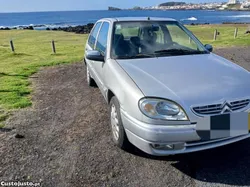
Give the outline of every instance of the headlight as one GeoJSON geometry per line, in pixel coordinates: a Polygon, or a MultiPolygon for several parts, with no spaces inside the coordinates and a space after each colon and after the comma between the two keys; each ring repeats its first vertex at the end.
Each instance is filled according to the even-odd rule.
{"type": "Polygon", "coordinates": [[[182,120],[180,121],[188,120],[188,118],[183,109],[177,104],[171,101],[160,99],[148,98],[144,98],[146,99],[141,99],[139,102],[139,107],[143,114],[151,118],[157,119],[172,120],[182,120]]]}

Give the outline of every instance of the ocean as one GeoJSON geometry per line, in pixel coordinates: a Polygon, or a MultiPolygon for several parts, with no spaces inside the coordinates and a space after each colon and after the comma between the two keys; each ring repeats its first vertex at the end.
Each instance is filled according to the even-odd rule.
{"type": "Polygon", "coordinates": [[[239,22],[250,23],[250,11],[226,11],[192,10],[170,10],[166,11],[156,10],[147,10],[141,11],[131,10],[113,11],[104,10],[100,11],[69,11],[47,12],[41,12],[19,13],[0,13],[0,27],[12,27],[33,26],[37,29],[42,29],[48,27],[52,28],[57,27],[65,27],[70,26],[83,25],[89,23],[93,23],[101,18],[108,17],[134,17],[132,16],[141,17],[168,17],[173,18],[185,24],[189,24],[194,23],[201,24],[208,23],[213,24],[217,24],[225,22],[239,22]]]}

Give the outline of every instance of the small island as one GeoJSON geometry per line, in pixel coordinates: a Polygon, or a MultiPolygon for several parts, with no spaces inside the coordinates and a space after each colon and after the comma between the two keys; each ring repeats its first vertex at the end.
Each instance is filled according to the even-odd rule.
{"type": "Polygon", "coordinates": [[[113,11],[122,10],[120,8],[112,7],[108,7],[108,10],[113,11]]]}

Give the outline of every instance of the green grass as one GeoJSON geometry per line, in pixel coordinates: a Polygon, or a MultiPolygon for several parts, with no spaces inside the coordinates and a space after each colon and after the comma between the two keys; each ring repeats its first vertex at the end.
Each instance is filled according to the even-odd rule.
{"type": "MultiPolygon", "coordinates": [[[[38,71],[40,67],[49,66],[60,64],[76,62],[83,60],[84,50],[84,45],[88,35],[79,35],[72,33],[49,31],[40,31],[14,30],[12,31],[0,31],[0,124],[7,119],[11,110],[31,106],[30,94],[32,91],[30,84],[29,77],[38,71]],[[52,38],[56,43],[57,54],[52,54],[51,43],[52,38]],[[9,46],[10,38],[14,41],[16,53],[12,53],[9,46]]],[[[239,25],[239,31],[237,40],[233,37],[235,26],[227,25],[208,25],[204,26],[188,26],[189,29],[205,44],[209,43],[216,47],[241,46],[250,46],[250,35],[246,35],[244,34],[247,28],[247,25],[239,25]],[[217,41],[213,41],[213,33],[216,28],[220,33],[217,41]]]]}
{"type": "Polygon", "coordinates": [[[29,77],[38,71],[40,67],[48,66],[73,62],[77,62],[83,59],[84,51],[84,45],[86,41],[87,35],[79,35],[71,33],[47,31],[29,31],[20,30],[16,31],[0,31],[0,123],[6,119],[10,110],[14,109],[23,108],[31,105],[30,94],[32,91],[30,84],[29,77]],[[57,53],[52,55],[51,43],[51,39],[55,40],[57,53]],[[12,53],[9,46],[10,39],[12,39],[14,43],[16,52],[12,53]]]}
{"type": "Polygon", "coordinates": [[[243,34],[247,31],[248,25],[237,25],[238,29],[238,36],[235,40],[234,37],[235,25],[205,25],[203,26],[188,26],[188,30],[189,28],[203,43],[204,44],[211,44],[215,47],[219,47],[219,48],[223,47],[242,46],[250,46],[250,34],[243,34]],[[215,28],[216,29],[221,33],[217,36],[217,40],[215,41],[213,40],[215,28]]]}

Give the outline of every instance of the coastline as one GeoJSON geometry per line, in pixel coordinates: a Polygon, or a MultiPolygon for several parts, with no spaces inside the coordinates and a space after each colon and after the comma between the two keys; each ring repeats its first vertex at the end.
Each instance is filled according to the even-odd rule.
{"type": "MultiPolygon", "coordinates": [[[[44,24],[26,26],[26,25],[15,27],[0,27],[0,31],[3,30],[39,30],[54,31],[58,31],[73,32],[77,34],[89,34],[92,29],[94,25],[94,23],[89,23],[85,25],[71,26],[66,26],[62,27],[62,26],[55,27],[50,27],[47,25],[44,24]]],[[[238,25],[236,26],[241,26],[250,25],[250,22],[224,22],[219,24],[205,23],[199,23],[191,22],[193,23],[185,24],[183,25],[192,26],[197,26],[214,25],[218,25],[233,26],[238,25]]]]}
{"type": "Polygon", "coordinates": [[[38,30],[56,30],[59,28],[65,28],[81,26],[82,27],[89,23],[93,23],[98,20],[104,17],[168,17],[173,18],[182,23],[188,25],[216,24],[230,23],[243,24],[250,24],[250,11],[248,12],[220,10],[216,11],[216,10],[157,10],[129,10],[113,11],[104,10],[100,11],[72,11],[66,12],[62,11],[54,12],[45,12],[21,13],[13,14],[9,13],[5,14],[0,14],[0,29],[5,30],[11,29],[38,30]]]}
{"type": "Polygon", "coordinates": [[[225,10],[219,9],[121,9],[117,10],[107,10],[110,11],[193,11],[197,10],[202,11],[217,11],[224,12],[237,11],[250,12],[250,9],[223,9],[225,10]]]}

